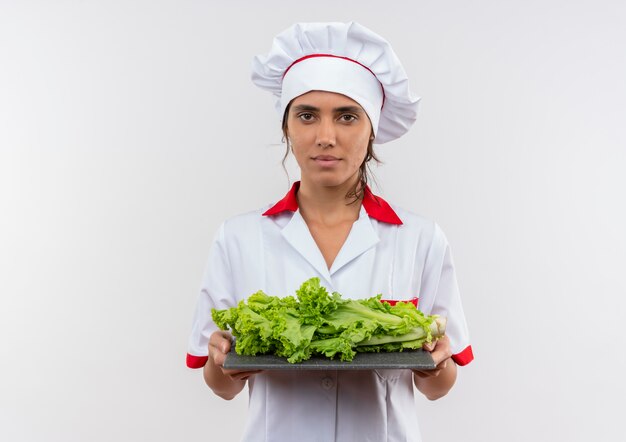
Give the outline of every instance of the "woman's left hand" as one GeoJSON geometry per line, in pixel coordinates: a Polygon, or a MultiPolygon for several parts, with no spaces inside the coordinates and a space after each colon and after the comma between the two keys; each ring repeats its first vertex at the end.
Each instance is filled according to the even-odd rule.
{"type": "Polygon", "coordinates": [[[434,342],[424,344],[423,350],[430,352],[436,367],[434,370],[413,370],[416,376],[423,378],[436,377],[450,364],[455,363],[450,360],[452,353],[449,338],[445,335],[434,342]]]}

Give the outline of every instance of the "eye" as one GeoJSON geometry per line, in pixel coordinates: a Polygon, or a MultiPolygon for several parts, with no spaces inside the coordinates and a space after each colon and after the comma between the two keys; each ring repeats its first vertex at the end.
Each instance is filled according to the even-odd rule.
{"type": "Polygon", "coordinates": [[[349,123],[353,122],[357,120],[357,118],[355,115],[349,114],[344,114],[340,116],[340,121],[342,122],[349,123]]]}
{"type": "Polygon", "coordinates": [[[303,121],[308,122],[313,120],[314,116],[312,113],[304,112],[305,113],[300,113],[298,116],[299,119],[303,121]]]}

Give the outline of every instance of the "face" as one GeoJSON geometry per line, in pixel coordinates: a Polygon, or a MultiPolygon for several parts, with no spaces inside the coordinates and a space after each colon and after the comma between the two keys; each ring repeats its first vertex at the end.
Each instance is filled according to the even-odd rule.
{"type": "Polygon", "coordinates": [[[370,120],[361,106],[353,100],[341,94],[321,91],[311,91],[294,99],[291,103],[287,119],[287,134],[295,157],[301,170],[302,181],[318,186],[331,187],[346,185],[351,186],[357,184],[359,168],[364,161],[372,132],[370,120]]]}

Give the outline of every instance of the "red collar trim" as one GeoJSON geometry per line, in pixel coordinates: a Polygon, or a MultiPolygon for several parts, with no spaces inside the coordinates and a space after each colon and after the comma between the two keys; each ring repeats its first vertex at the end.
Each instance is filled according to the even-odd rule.
{"type": "Polygon", "coordinates": [[[293,185],[289,191],[283,199],[278,202],[272,207],[262,214],[264,216],[270,216],[279,214],[286,211],[290,211],[295,212],[298,208],[298,204],[296,196],[300,183],[299,181],[293,183],[293,185]]]}
{"type": "Polygon", "coordinates": [[[390,224],[403,225],[402,221],[388,203],[380,197],[373,194],[368,186],[366,186],[365,192],[362,204],[369,216],[380,221],[390,224]]]}
{"type": "MultiPolygon", "coordinates": [[[[386,201],[372,193],[369,187],[366,187],[362,204],[369,217],[385,223],[399,225],[403,224],[401,220],[395,212],[386,201]]],[[[292,187],[283,199],[278,202],[261,215],[266,216],[270,216],[279,214],[286,211],[295,212],[298,208],[298,204],[296,196],[300,185],[300,181],[294,183],[292,187]]]]}

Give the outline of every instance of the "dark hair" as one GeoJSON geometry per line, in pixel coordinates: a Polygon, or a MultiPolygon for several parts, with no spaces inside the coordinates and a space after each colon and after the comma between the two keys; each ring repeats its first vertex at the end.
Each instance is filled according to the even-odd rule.
{"type": "MultiPolygon", "coordinates": [[[[356,186],[346,194],[346,198],[354,198],[349,204],[362,200],[366,187],[370,179],[374,179],[369,163],[372,160],[379,164],[383,163],[377,157],[374,152],[373,145],[373,138],[369,138],[366,155],[358,171],[358,180],[356,186]]],[[[286,144],[286,150],[282,160],[283,168],[287,174],[285,163],[291,149],[287,132],[287,126],[288,114],[290,109],[291,103],[289,103],[286,108],[283,116],[282,125],[283,139],[286,144]]]]}

